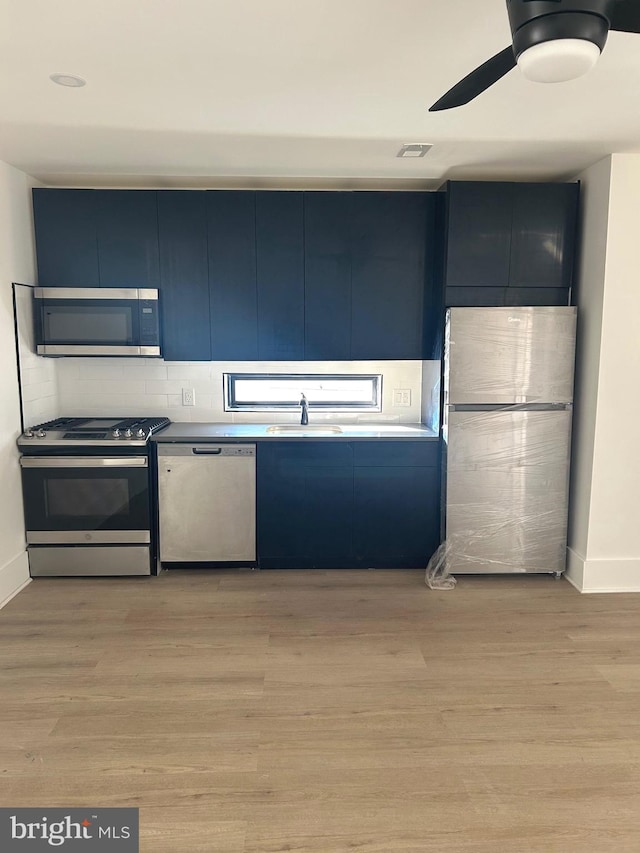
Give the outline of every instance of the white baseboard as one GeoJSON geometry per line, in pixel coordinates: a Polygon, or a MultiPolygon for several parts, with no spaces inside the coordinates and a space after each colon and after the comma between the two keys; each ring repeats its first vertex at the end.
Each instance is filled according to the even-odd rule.
{"type": "Polygon", "coordinates": [[[578,591],[582,592],[584,584],[584,571],[585,559],[571,548],[567,548],[567,567],[564,576],[578,591]]]}
{"type": "Polygon", "coordinates": [[[31,581],[29,570],[28,556],[26,551],[24,551],[0,569],[0,608],[2,608],[31,581]]]}
{"type": "Polygon", "coordinates": [[[640,559],[605,559],[587,560],[568,547],[567,569],[564,575],[575,588],[584,593],[640,592],[640,559]]]}

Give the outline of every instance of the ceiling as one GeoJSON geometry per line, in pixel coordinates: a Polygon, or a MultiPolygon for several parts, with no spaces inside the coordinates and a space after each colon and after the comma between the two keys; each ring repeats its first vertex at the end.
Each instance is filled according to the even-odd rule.
{"type": "Polygon", "coordinates": [[[640,85],[640,36],[613,32],[598,65],[586,77],[563,84],[547,85],[528,82],[517,69],[472,103],[452,111],[429,114],[428,107],[464,75],[511,42],[504,0],[178,0],[0,0],[0,158],[50,184],[146,186],[439,186],[446,178],[504,178],[567,179],[610,152],[640,151],[640,115],[636,94],[640,85]],[[424,159],[399,160],[395,156],[402,143],[429,142],[434,146],[424,159]],[[84,89],[62,88],[48,79],[55,72],[73,73],[88,80],[84,89]]]}

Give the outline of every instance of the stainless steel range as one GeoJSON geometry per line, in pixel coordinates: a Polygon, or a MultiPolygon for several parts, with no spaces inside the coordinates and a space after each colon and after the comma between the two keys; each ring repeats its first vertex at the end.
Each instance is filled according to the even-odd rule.
{"type": "Polygon", "coordinates": [[[19,439],[28,552],[32,576],[148,575],[155,571],[157,553],[150,470],[153,462],[148,445],[150,437],[170,423],[168,418],[61,418],[27,429],[19,439]]]}
{"type": "Polygon", "coordinates": [[[157,432],[170,424],[169,418],[61,418],[28,428],[18,439],[18,445],[23,453],[30,453],[32,449],[41,450],[48,447],[73,449],[80,447],[89,447],[93,448],[123,446],[135,448],[145,446],[153,433],[157,432]]]}

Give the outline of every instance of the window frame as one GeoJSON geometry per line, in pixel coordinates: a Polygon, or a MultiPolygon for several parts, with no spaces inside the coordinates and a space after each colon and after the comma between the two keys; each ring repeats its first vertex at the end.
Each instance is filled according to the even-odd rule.
{"type": "Polygon", "coordinates": [[[275,379],[298,380],[302,382],[306,379],[315,380],[321,379],[328,380],[372,380],[372,398],[370,402],[353,402],[345,403],[338,401],[318,402],[309,400],[309,409],[328,412],[382,412],[382,392],[383,374],[367,374],[305,373],[301,374],[291,373],[246,373],[230,372],[223,374],[223,400],[225,412],[298,411],[300,407],[299,403],[285,403],[274,401],[251,401],[238,403],[235,394],[235,380],[271,380],[275,379]]]}

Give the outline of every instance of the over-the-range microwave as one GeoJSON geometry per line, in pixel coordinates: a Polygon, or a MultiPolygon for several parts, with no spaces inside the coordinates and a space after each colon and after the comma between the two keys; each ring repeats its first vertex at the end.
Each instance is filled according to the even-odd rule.
{"type": "Polygon", "coordinates": [[[38,354],[48,356],[161,356],[158,290],[152,289],[35,287],[34,292],[34,317],[36,350],[38,354]]]}

